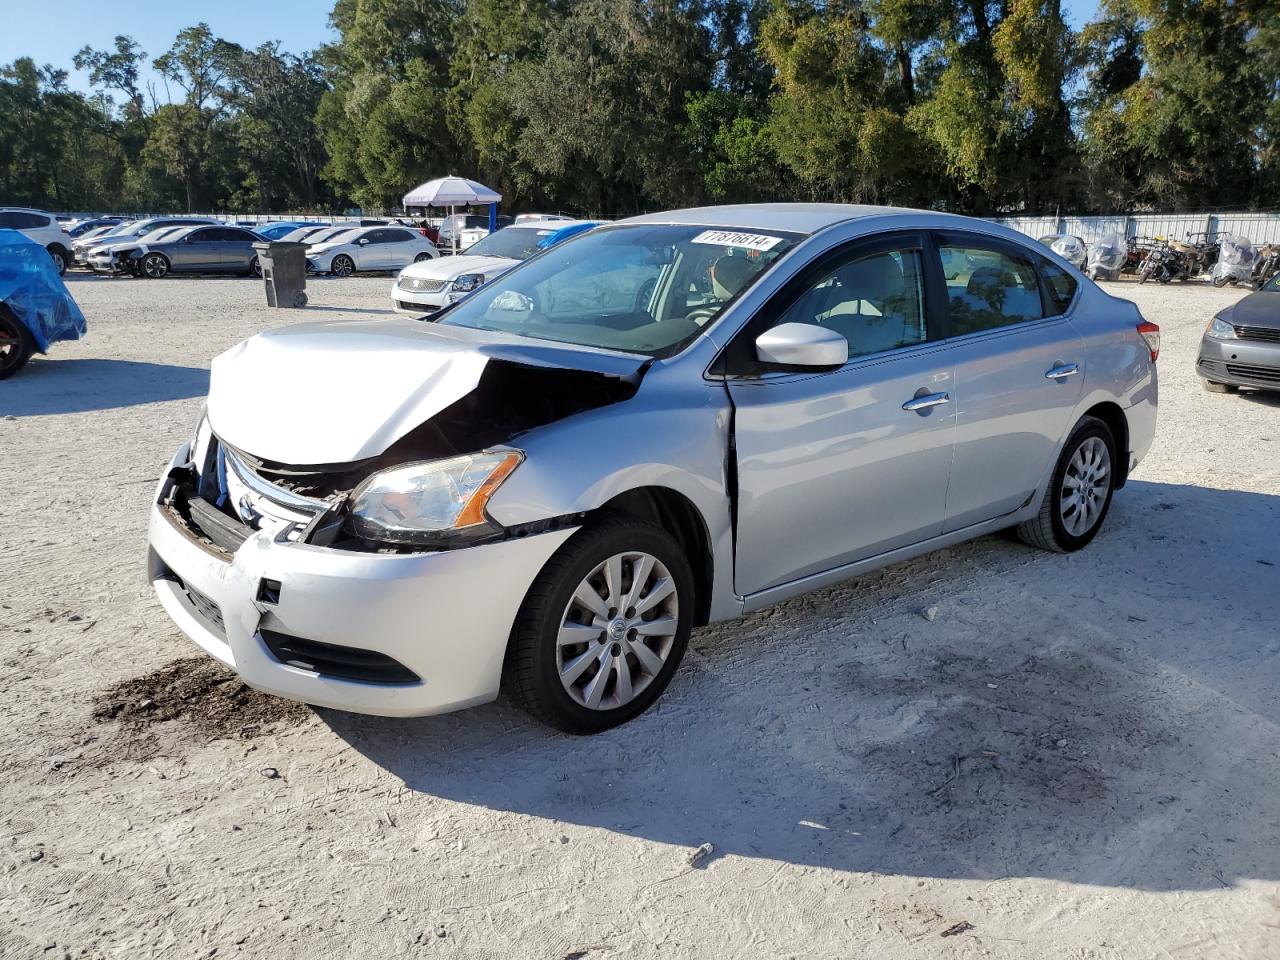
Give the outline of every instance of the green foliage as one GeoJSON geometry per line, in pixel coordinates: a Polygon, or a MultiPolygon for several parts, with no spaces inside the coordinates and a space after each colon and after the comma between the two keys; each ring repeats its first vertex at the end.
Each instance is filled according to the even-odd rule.
{"type": "Polygon", "coordinates": [[[91,97],[67,89],[65,72],[23,58],[0,68],[0,200],[67,209],[300,208],[395,207],[403,193],[421,180],[455,171],[498,187],[511,209],[563,209],[608,216],[696,203],[810,199],[883,202],[978,213],[1222,205],[1280,205],[1280,27],[1274,0],[1108,0],[1078,34],[1066,26],[1058,0],[336,0],[330,17],[340,39],[316,51],[293,54],[273,42],[245,51],[198,23],[152,62],[162,83],[142,84],[148,55],[124,34],[103,51],[84,46],[72,60],[95,88],[91,97]]]}

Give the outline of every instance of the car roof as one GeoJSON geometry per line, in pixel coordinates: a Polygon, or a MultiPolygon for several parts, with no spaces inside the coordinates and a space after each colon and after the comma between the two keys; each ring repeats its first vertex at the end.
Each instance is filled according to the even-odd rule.
{"type": "Polygon", "coordinates": [[[626,224],[642,223],[702,225],[716,227],[773,229],[807,234],[838,223],[860,218],[879,215],[929,212],[898,207],[829,203],[765,203],[699,207],[642,215],[618,222],[626,224]]]}
{"type": "Polygon", "coordinates": [[[587,223],[598,225],[600,221],[559,219],[555,220],[531,220],[515,222],[501,229],[507,230],[530,230],[552,232],[587,223]]]}

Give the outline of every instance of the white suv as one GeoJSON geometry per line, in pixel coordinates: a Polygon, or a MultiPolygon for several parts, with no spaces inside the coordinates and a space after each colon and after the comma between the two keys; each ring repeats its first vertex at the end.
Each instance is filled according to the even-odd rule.
{"type": "Polygon", "coordinates": [[[13,207],[0,207],[0,228],[14,229],[45,246],[53,259],[59,273],[64,273],[70,261],[70,251],[71,239],[60,222],[51,214],[33,209],[13,207]]]}

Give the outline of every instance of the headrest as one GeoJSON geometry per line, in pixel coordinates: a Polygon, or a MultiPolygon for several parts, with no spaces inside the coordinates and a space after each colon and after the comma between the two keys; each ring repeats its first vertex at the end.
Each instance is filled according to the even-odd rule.
{"type": "Polygon", "coordinates": [[[901,294],[904,288],[904,280],[900,264],[889,254],[880,254],[853,262],[840,269],[836,275],[842,288],[847,292],[857,294],[861,299],[877,303],[901,294]]]}
{"type": "Polygon", "coordinates": [[[718,258],[712,265],[711,272],[713,291],[720,300],[728,300],[741,291],[758,271],[759,265],[740,255],[726,255],[718,258]]]}

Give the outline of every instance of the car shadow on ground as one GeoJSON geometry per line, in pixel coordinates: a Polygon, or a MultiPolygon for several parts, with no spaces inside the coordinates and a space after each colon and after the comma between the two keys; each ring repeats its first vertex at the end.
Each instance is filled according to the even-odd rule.
{"type": "Polygon", "coordinates": [[[862,872],[985,879],[1025,876],[1156,890],[1216,889],[1246,878],[1280,880],[1280,850],[1273,801],[1280,784],[1280,703],[1274,694],[1280,667],[1275,598],[1280,591],[1280,497],[1135,480],[1119,495],[1105,531],[1087,550],[1067,557],[1038,552],[1002,538],[985,538],[767,609],[743,620],[698,631],[675,681],[655,710],[632,724],[593,738],[571,738],[540,727],[506,702],[436,719],[388,720],[319,710],[324,721],[353,747],[421,794],[688,847],[711,841],[718,856],[730,854],[862,872]],[[932,622],[919,613],[925,603],[939,607],[932,622]],[[1233,548],[1215,553],[1206,545],[1225,542],[1233,548]]]}
{"type": "Polygon", "coordinates": [[[36,356],[12,378],[0,385],[0,416],[36,416],[94,411],[207,395],[209,383],[209,369],[115,359],[64,359],[36,356]]]}

